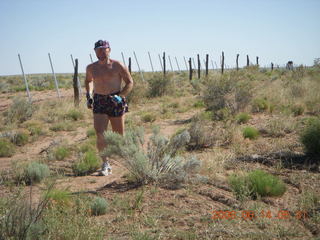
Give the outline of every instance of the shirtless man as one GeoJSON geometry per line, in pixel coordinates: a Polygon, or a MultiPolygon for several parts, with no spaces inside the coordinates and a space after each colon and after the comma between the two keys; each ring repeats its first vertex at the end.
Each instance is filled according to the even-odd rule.
{"type": "Polygon", "coordinates": [[[87,66],[86,71],[86,76],[85,85],[86,89],[87,105],[89,109],[93,109],[93,114],[94,126],[97,138],[97,147],[103,162],[101,171],[101,175],[105,176],[111,173],[111,167],[106,157],[101,154],[107,145],[104,138],[104,133],[107,129],[109,120],[110,120],[113,131],[118,133],[124,136],[124,114],[129,110],[125,98],[132,89],[133,85],[133,81],[128,69],[118,61],[110,59],[110,53],[111,49],[108,41],[99,40],[95,44],[94,48],[98,61],[87,66]],[[92,95],[90,87],[90,82],[93,82],[93,97],[92,95]],[[124,87],[121,91],[121,85],[122,79],[125,83],[124,87]]]}

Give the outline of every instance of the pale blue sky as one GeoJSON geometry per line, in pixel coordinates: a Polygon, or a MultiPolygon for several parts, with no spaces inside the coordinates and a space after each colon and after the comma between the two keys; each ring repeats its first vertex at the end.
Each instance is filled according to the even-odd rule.
{"type": "Polygon", "coordinates": [[[79,59],[80,72],[84,72],[86,65],[90,63],[90,52],[96,60],[93,49],[94,42],[100,39],[109,40],[112,48],[111,57],[122,61],[121,52],[123,52],[127,61],[128,57],[132,57],[133,65],[133,70],[137,70],[133,54],[135,50],[142,70],[151,70],[148,55],[150,50],[155,70],[160,70],[158,54],[164,51],[171,57],[173,67],[177,69],[174,58],[178,59],[180,68],[185,69],[183,57],[195,57],[198,52],[203,60],[207,52],[211,59],[219,65],[221,51],[225,52],[226,64],[234,67],[236,53],[240,54],[239,62],[242,67],[246,62],[246,54],[250,55],[250,61],[255,62],[255,56],[260,56],[260,66],[268,65],[272,62],[282,65],[289,60],[293,60],[295,64],[313,65],[313,59],[320,56],[320,0],[231,0],[227,1],[205,0],[194,1],[184,0],[179,1],[170,0],[155,1],[139,0],[133,1],[125,0],[119,1],[51,0],[0,0],[0,75],[15,74],[21,73],[17,54],[20,52],[26,73],[51,73],[48,57],[48,51],[51,55],[56,73],[73,71],[70,54],[79,59]]]}

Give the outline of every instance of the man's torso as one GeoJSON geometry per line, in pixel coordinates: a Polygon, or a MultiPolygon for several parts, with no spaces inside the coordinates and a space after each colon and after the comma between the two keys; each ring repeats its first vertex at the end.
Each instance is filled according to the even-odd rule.
{"type": "Polygon", "coordinates": [[[121,87],[121,66],[119,62],[111,59],[109,64],[104,64],[102,65],[97,62],[91,64],[90,69],[92,74],[93,80],[94,93],[96,93],[105,95],[116,92],[119,92],[121,87]]]}

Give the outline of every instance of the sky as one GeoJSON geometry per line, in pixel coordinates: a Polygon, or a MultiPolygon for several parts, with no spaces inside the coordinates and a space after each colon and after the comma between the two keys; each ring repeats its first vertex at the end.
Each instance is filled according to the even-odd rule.
{"type": "MultiPolygon", "coordinates": [[[[221,52],[224,51],[226,65],[234,68],[236,55],[240,53],[239,66],[245,66],[247,53],[254,64],[257,55],[261,66],[270,66],[271,61],[281,66],[291,59],[295,64],[312,65],[315,58],[320,58],[320,0],[228,0],[224,1],[208,0],[164,0],[160,1],[142,0],[131,1],[85,0],[0,0],[0,75],[22,74],[17,54],[20,54],[25,73],[52,73],[48,55],[50,53],[55,73],[73,73],[73,67],[70,54],[79,59],[79,72],[85,72],[86,66],[91,63],[90,54],[97,61],[93,48],[96,41],[100,39],[109,40],[111,47],[111,58],[122,61],[122,52],[124,56],[126,65],[131,56],[133,71],[139,71],[133,52],[135,52],[140,68],[145,71],[151,71],[151,66],[148,55],[150,53],[154,69],[160,72],[161,68],[158,55],[164,52],[170,57],[174,71],[178,68],[175,59],[176,57],[180,68],[186,70],[183,57],[196,59],[199,53],[202,63],[205,58],[205,54],[209,54],[210,61],[209,68],[213,63],[219,65],[221,52]]],[[[167,58],[167,69],[172,69],[167,58]]]]}

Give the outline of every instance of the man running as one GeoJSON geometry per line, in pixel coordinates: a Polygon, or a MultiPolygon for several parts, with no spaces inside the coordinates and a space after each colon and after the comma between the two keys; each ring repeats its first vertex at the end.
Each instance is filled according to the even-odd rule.
{"type": "Polygon", "coordinates": [[[97,147],[103,162],[101,171],[101,175],[105,176],[112,173],[110,164],[107,158],[102,153],[106,146],[104,135],[104,133],[107,129],[109,120],[110,120],[113,131],[118,133],[124,136],[124,115],[128,110],[127,102],[125,98],[133,88],[133,80],[127,68],[118,61],[110,59],[110,55],[111,49],[108,41],[99,40],[95,44],[94,48],[98,61],[95,62],[87,66],[86,71],[86,76],[85,85],[86,89],[87,105],[89,109],[93,109],[93,114],[94,126],[97,138],[97,147]],[[89,82],[93,82],[93,97],[92,95],[89,82]],[[125,83],[125,87],[121,90],[122,79],[125,83]]]}

